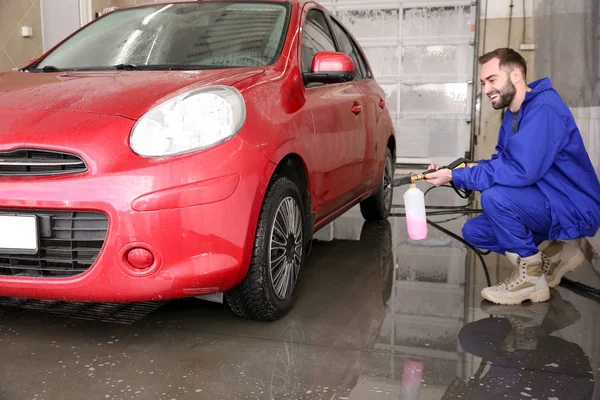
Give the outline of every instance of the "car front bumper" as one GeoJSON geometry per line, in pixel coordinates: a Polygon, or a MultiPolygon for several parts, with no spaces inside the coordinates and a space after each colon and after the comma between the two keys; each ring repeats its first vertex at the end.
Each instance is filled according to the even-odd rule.
{"type": "MultiPolygon", "coordinates": [[[[64,277],[0,275],[0,296],[75,301],[131,302],[197,296],[228,290],[243,280],[249,264],[260,207],[266,186],[275,166],[254,148],[237,136],[229,141],[209,150],[169,159],[146,160],[133,154],[127,146],[116,146],[111,157],[113,167],[103,169],[93,162],[108,151],[100,146],[93,151],[91,146],[77,153],[91,166],[87,173],[54,177],[0,178],[0,213],[9,214],[56,212],[92,212],[107,216],[108,228],[101,249],[91,267],[76,276],[64,277]],[[154,262],[148,269],[137,269],[127,262],[127,252],[134,248],[142,248],[153,253],[154,262]]],[[[0,270],[7,271],[6,254],[0,254],[0,270]]],[[[75,152],[78,143],[60,150],[75,152]]],[[[39,148],[47,147],[42,141],[34,145],[39,148]]]]}

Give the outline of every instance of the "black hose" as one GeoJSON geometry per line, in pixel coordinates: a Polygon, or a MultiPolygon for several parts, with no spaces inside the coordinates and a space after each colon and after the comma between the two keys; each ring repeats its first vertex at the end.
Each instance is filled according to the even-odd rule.
{"type": "MultiPolygon", "coordinates": [[[[475,18],[474,53],[471,69],[472,67],[472,76],[476,76],[478,68],[478,50],[480,47],[480,34],[481,6],[480,1],[475,3],[475,18]]],[[[475,158],[476,129],[477,125],[473,118],[467,121],[470,126],[470,134],[469,143],[468,158],[475,158]]],[[[471,116],[477,116],[477,99],[478,95],[477,90],[477,85],[476,81],[472,83],[471,98],[471,116]]]]}
{"type": "Polygon", "coordinates": [[[571,280],[567,278],[563,277],[561,281],[560,285],[573,292],[596,302],[600,304],[600,290],[591,287],[571,280]]]}
{"type": "Polygon", "coordinates": [[[526,32],[527,24],[526,11],[525,0],[522,1],[523,9],[523,23],[522,38],[522,42],[523,44],[526,43],[526,32]]]}
{"type": "MultiPolygon", "coordinates": [[[[450,215],[461,214],[461,215],[474,214],[482,213],[482,211],[480,210],[457,209],[456,210],[450,209],[449,209],[447,210],[442,210],[427,212],[427,215],[432,216],[450,215]]],[[[405,213],[401,212],[394,212],[390,214],[390,216],[401,217],[405,217],[406,215],[405,213]]]]}
{"type": "Polygon", "coordinates": [[[507,47],[510,48],[511,30],[512,30],[513,10],[514,5],[513,1],[515,0],[511,0],[511,2],[509,6],[510,8],[509,19],[508,30],[507,47]]]}
{"type": "MultiPolygon", "coordinates": [[[[483,19],[483,33],[482,44],[481,48],[484,55],[486,52],[487,24],[488,26],[488,0],[485,0],[485,13],[483,19]]],[[[472,147],[472,153],[470,156],[475,159],[475,151],[474,147],[477,143],[477,137],[481,136],[482,124],[482,117],[483,113],[480,109],[475,115],[476,115],[478,119],[477,128],[476,126],[477,132],[474,138],[472,138],[473,143],[472,147]]],[[[477,96],[478,98],[479,107],[482,107],[483,102],[484,88],[480,84],[477,96]]],[[[479,46],[477,43],[475,50],[478,57],[479,46]]],[[[476,25],[479,26],[481,21],[478,17],[476,25]]],[[[474,84],[474,92],[477,84],[474,84]]],[[[475,72],[473,76],[476,76],[475,72]]],[[[477,109],[474,107],[475,111],[477,109]]]]}
{"type": "MultiPolygon", "coordinates": [[[[491,282],[487,265],[484,260],[483,256],[491,253],[491,251],[482,252],[464,240],[463,238],[444,228],[438,224],[449,222],[457,219],[469,213],[467,212],[453,212],[451,211],[444,214],[428,213],[428,215],[452,215],[459,214],[458,216],[447,220],[434,222],[428,219],[427,218],[427,223],[431,225],[442,232],[455,239],[459,241],[472,250],[476,253],[480,260],[485,274],[488,286],[491,286],[491,282]]],[[[393,217],[404,217],[407,215],[404,213],[391,213],[390,216],[393,217]]]]}
{"type": "MultiPolygon", "coordinates": [[[[467,242],[463,238],[444,228],[438,224],[452,221],[468,214],[481,213],[484,211],[480,209],[473,209],[465,208],[473,205],[471,200],[466,206],[426,206],[426,209],[440,210],[426,213],[430,216],[449,215],[453,215],[460,214],[456,217],[443,221],[434,222],[427,218],[427,223],[449,236],[459,241],[476,253],[482,264],[488,286],[491,286],[491,282],[489,272],[486,264],[482,256],[485,255],[490,254],[490,251],[484,253],[467,242]]],[[[406,213],[391,213],[390,217],[406,217],[406,213]]],[[[437,186],[433,186],[424,193],[425,197],[432,190],[437,186]]],[[[393,208],[404,208],[403,203],[398,205],[392,205],[393,208]]],[[[452,186],[446,185],[445,185],[439,187],[443,187],[455,188],[452,186]]]]}
{"type": "Polygon", "coordinates": [[[461,237],[446,229],[434,222],[427,219],[427,222],[434,227],[442,232],[459,241],[474,251],[478,256],[482,264],[483,269],[485,274],[488,287],[493,285],[491,283],[488,269],[486,264],[480,251],[476,248],[467,242],[461,237]]]}
{"type": "MultiPolygon", "coordinates": [[[[471,203],[470,203],[464,206],[440,206],[442,205],[426,206],[425,208],[429,210],[476,210],[469,207],[473,204],[471,203]]],[[[402,204],[395,204],[397,205],[392,205],[392,208],[402,208],[406,207],[402,204]]]]}
{"type": "Polygon", "coordinates": [[[576,288],[596,296],[600,296],[600,289],[594,288],[584,284],[563,277],[561,280],[561,285],[563,284],[570,285],[576,288]]]}
{"type": "MultiPolygon", "coordinates": [[[[465,213],[461,213],[456,216],[448,219],[442,220],[436,220],[435,222],[438,224],[446,223],[457,220],[457,219],[461,218],[467,214],[465,213]]],[[[449,215],[453,215],[455,214],[451,214],[449,215]]]]}

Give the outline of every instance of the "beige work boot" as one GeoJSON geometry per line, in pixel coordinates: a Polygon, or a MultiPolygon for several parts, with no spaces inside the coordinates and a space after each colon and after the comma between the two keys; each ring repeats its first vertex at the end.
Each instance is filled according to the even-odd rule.
{"type": "Polygon", "coordinates": [[[496,286],[489,287],[482,290],[481,295],[483,298],[497,304],[511,305],[518,304],[530,299],[534,303],[547,301],[550,297],[550,292],[543,271],[543,266],[542,253],[539,252],[532,256],[523,258],[514,253],[507,252],[506,255],[509,260],[515,267],[510,277],[496,286]]]}
{"type": "Polygon", "coordinates": [[[568,241],[566,242],[555,240],[553,241],[544,241],[539,247],[540,251],[549,259],[545,262],[544,269],[547,283],[550,288],[557,286],[560,282],[564,274],[574,270],[585,262],[585,255],[576,241],[568,241]]]}

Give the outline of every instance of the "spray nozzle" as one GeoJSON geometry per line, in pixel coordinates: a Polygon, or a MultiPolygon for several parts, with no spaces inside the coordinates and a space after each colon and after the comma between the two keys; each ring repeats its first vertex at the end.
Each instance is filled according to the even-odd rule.
{"type": "MultiPolygon", "coordinates": [[[[416,182],[420,180],[424,180],[426,175],[437,171],[436,169],[432,169],[426,171],[419,174],[413,174],[412,172],[408,175],[398,178],[389,182],[386,186],[389,188],[401,186],[408,184],[412,185],[416,182]]],[[[441,169],[452,169],[463,168],[467,166],[467,161],[463,158],[459,158],[448,165],[440,168],[441,169]]]]}
{"type": "Polygon", "coordinates": [[[432,172],[435,172],[435,170],[431,170],[418,174],[413,174],[412,172],[408,175],[399,178],[391,181],[387,183],[387,188],[402,186],[407,184],[414,185],[417,181],[425,179],[425,175],[432,172]]]}

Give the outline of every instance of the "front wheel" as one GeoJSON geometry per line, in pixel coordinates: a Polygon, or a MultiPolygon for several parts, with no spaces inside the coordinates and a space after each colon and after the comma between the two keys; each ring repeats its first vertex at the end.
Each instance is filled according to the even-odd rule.
{"type": "Polygon", "coordinates": [[[288,312],[296,301],[298,282],[305,258],[305,222],[302,198],[296,185],[290,180],[284,177],[274,177],[267,191],[258,222],[251,262],[246,278],[240,285],[226,293],[226,300],[231,310],[240,317],[266,321],[276,320],[288,312]]]}
{"type": "Polygon", "coordinates": [[[362,216],[368,221],[381,221],[386,219],[389,217],[391,210],[393,194],[393,188],[389,187],[388,185],[394,178],[395,163],[390,148],[386,149],[386,154],[383,175],[377,192],[373,195],[360,203],[360,208],[362,216]]]}

